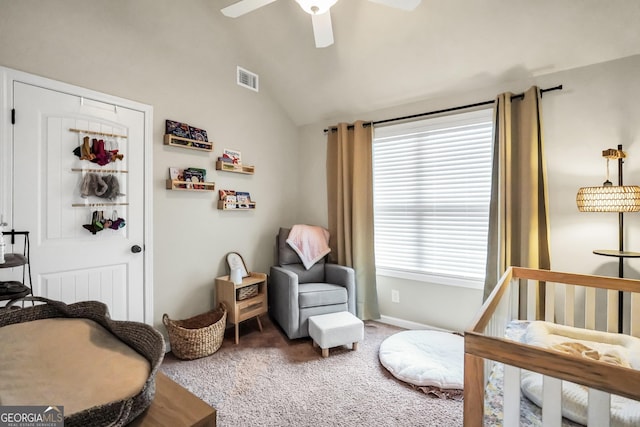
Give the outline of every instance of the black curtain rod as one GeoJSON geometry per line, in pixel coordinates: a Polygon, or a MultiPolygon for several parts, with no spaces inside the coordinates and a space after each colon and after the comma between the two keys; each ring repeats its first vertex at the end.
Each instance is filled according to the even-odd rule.
{"type": "MultiPolygon", "coordinates": [[[[494,100],[485,101],[461,106],[454,107],[433,111],[406,116],[364,123],[363,126],[370,126],[385,123],[404,120],[426,116],[440,114],[460,110],[472,108],[492,104],[496,101],[494,100]]],[[[557,90],[562,90],[563,88],[562,84],[557,86],[540,90],[541,98],[544,93],[557,90]]],[[[524,98],[524,93],[512,95],[511,100],[524,98]]],[[[326,134],[329,130],[336,131],[338,127],[332,127],[328,129],[323,129],[326,134]]],[[[353,129],[353,125],[349,125],[347,129],[353,129]]]]}

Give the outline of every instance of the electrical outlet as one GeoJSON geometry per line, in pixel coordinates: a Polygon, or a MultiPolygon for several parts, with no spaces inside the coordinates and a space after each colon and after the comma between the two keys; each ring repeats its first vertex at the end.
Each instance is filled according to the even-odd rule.
{"type": "Polygon", "coordinates": [[[391,293],[391,301],[394,303],[399,303],[400,298],[399,297],[399,291],[397,290],[392,290],[391,293]]]}

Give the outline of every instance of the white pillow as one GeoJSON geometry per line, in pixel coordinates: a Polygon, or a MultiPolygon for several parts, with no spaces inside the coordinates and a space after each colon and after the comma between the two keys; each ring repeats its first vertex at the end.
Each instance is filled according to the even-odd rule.
{"type": "Polygon", "coordinates": [[[452,333],[427,330],[412,330],[397,333],[387,338],[380,344],[379,357],[381,363],[392,375],[401,380],[417,386],[433,386],[445,389],[463,389],[464,379],[463,371],[464,367],[464,338],[452,333]]]}

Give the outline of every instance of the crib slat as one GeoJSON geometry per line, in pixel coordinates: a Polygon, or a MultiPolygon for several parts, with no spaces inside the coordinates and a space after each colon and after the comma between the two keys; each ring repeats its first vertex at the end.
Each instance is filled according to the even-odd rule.
{"type": "Polygon", "coordinates": [[[634,292],[631,295],[631,324],[630,335],[637,337],[640,337],[640,294],[634,292]]]}
{"type": "Polygon", "coordinates": [[[595,330],[595,316],[596,306],[595,302],[596,296],[596,288],[589,287],[585,289],[585,329],[595,330]]]}
{"type": "Polygon", "coordinates": [[[614,290],[607,290],[607,332],[611,332],[616,333],[618,332],[618,291],[614,290]]]}
{"type": "Polygon", "coordinates": [[[555,284],[553,283],[547,282],[545,292],[545,321],[552,322],[556,322],[555,315],[555,284]]]}
{"type": "Polygon", "coordinates": [[[588,420],[587,425],[591,426],[606,427],[610,427],[610,394],[599,390],[589,388],[588,395],[588,420]]]}
{"type": "Polygon", "coordinates": [[[527,320],[532,321],[537,320],[538,294],[539,282],[535,281],[529,281],[527,288],[527,302],[526,300],[527,308],[527,320]]]}
{"type": "Polygon", "coordinates": [[[562,401],[561,397],[562,393],[562,382],[560,379],[544,375],[543,378],[543,396],[542,417],[543,427],[560,427],[562,422],[562,401]]]}
{"type": "Polygon", "coordinates": [[[509,365],[504,365],[504,391],[503,412],[504,416],[503,425],[505,427],[518,427],[520,423],[520,369],[509,365]]]}
{"type": "Polygon", "coordinates": [[[568,326],[574,326],[574,313],[575,291],[575,286],[566,284],[565,287],[565,308],[564,306],[565,314],[565,319],[564,324],[568,326]]]}

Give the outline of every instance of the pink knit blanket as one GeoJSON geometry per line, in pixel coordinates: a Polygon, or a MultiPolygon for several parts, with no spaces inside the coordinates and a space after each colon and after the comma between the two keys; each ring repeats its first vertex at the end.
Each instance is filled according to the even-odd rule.
{"type": "Polygon", "coordinates": [[[294,225],[291,230],[286,241],[290,246],[298,255],[301,259],[303,264],[307,270],[331,251],[328,245],[330,235],[328,231],[322,227],[306,225],[294,225]]]}

